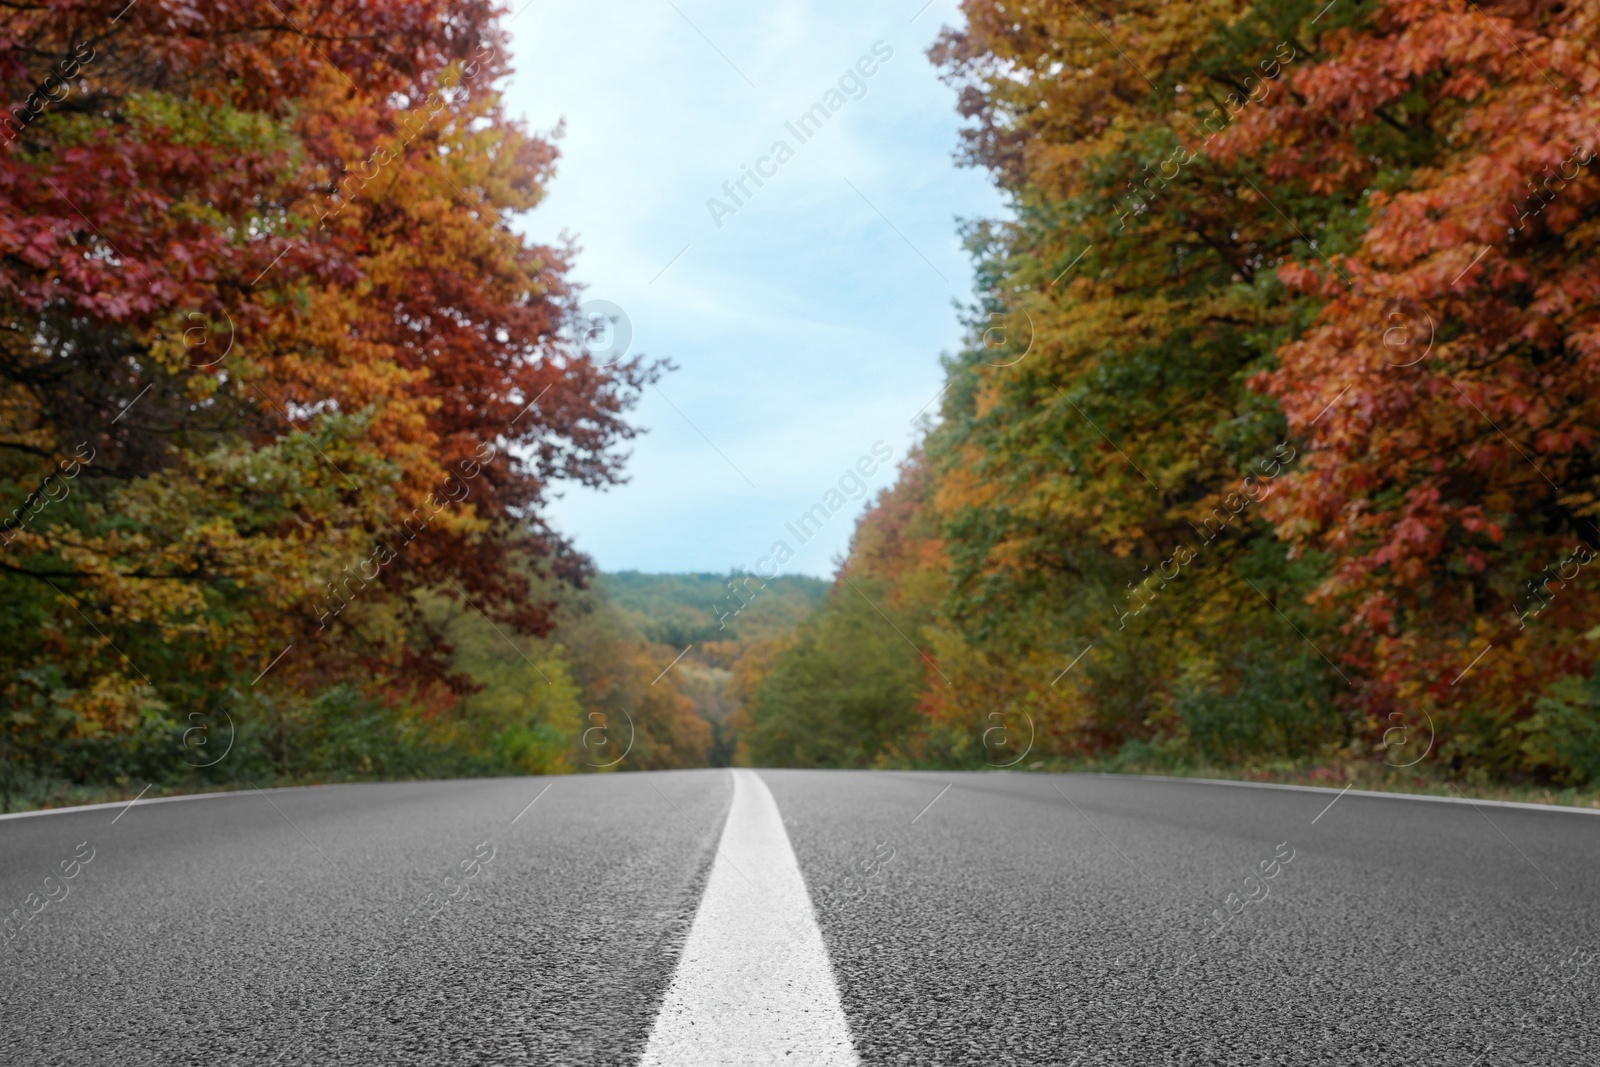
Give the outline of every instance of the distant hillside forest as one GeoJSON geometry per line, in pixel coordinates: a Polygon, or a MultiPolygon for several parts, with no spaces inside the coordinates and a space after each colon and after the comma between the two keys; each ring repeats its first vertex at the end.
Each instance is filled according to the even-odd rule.
{"type": "Polygon", "coordinates": [[[623,620],[647,640],[681,648],[686,645],[722,646],[730,642],[744,646],[786,635],[824,599],[829,583],[812,577],[784,576],[766,580],[743,574],[718,575],[713,573],[655,574],[625,571],[601,574],[595,583],[623,620]]]}
{"type": "Polygon", "coordinates": [[[675,690],[689,698],[711,731],[705,761],[714,767],[749,761],[739,746],[741,728],[747,726],[738,679],[758,669],[775,648],[783,647],[796,628],[826,597],[829,583],[807,576],[783,576],[765,580],[746,574],[650,574],[630,571],[600,575],[595,606],[616,629],[643,643],[656,655],[670,658],[687,649],[667,676],[675,690]]]}

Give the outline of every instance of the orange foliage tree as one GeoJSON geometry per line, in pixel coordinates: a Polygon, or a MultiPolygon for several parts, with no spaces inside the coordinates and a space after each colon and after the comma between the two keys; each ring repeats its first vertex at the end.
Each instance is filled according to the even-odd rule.
{"type": "Polygon", "coordinates": [[[1600,232],[1600,187],[1592,160],[1600,138],[1597,4],[1385,2],[1329,12],[1311,55],[1287,76],[1287,91],[1245,114],[1219,141],[1222,158],[1251,160],[1273,179],[1315,197],[1360,195],[1363,227],[1356,240],[1321,261],[1287,266],[1279,273],[1290,287],[1326,302],[1311,328],[1279,349],[1281,365],[1255,382],[1279,403],[1307,455],[1270,508],[1280,534],[1297,547],[1324,551],[1332,563],[1312,598],[1343,621],[1345,659],[1362,676],[1361,700],[1375,725],[1423,709],[1440,718],[1443,755],[1507,770],[1529,762],[1520,723],[1552,680],[1592,669],[1596,651],[1585,635],[1597,618],[1578,573],[1598,549],[1596,427],[1600,422],[1600,268],[1590,250],[1600,232]]]}
{"type": "Polygon", "coordinates": [[[552,606],[529,581],[541,571],[580,581],[587,563],[541,521],[552,481],[604,484],[618,477],[617,443],[633,434],[624,413],[658,367],[636,358],[600,366],[567,332],[578,298],[566,279],[570,251],[531,243],[511,230],[511,216],[539,204],[557,151],[503,115],[495,87],[508,71],[497,5],[479,0],[280,3],[76,0],[14,10],[0,34],[0,89],[20,106],[1,122],[0,175],[0,482],[9,515],[1,564],[6,718],[20,733],[120,731],[260,688],[307,692],[340,681],[445,705],[471,684],[450,671],[450,647],[416,595],[429,588],[530,635],[549,632],[552,606]]]}
{"type": "Polygon", "coordinates": [[[940,668],[920,689],[932,739],[959,723],[966,738],[943,749],[972,756],[991,716],[1027,712],[1049,753],[1168,752],[1218,761],[1281,757],[1395,762],[1385,747],[1408,739],[1450,768],[1574,781],[1600,776],[1600,686],[1593,683],[1597,613],[1584,583],[1596,551],[1596,314],[1597,119],[1596,4],[1195,0],[1168,4],[966,0],[966,25],[945,32],[931,53],[960,92],[968,161],[989,168],[1015,210],[969,228],[980,285],[966,350],[950,361],[943,411],[901,493],[945,562],[930,567],[893,537],[892,502],[867,517],[844,573],[873,569],[901,586],[945,581],[944,592],[913,623],[940,668]],[[876,544],[900,545],[894,567],[871,557],[876,544]]]}

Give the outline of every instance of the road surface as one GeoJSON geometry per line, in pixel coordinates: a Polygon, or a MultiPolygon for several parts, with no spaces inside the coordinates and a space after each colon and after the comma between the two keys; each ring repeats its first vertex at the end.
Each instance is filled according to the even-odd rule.
{"type": "Polygon", "coordinates": [[[838,1064],[1111,1065],[1191,1064],[1600,1065],[1600,814],[1182,781],[1069,775],[710,770],[318,787],[0,818],[0,906],[12,915],[0,978],[0,1060],[8,1064],[838,1064]]]}

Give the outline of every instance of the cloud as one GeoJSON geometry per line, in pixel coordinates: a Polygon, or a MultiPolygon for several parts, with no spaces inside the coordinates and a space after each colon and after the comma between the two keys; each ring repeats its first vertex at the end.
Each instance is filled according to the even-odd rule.
{"type": "MultiPolygon", "coordinates": [[[[681,413],[650,391],[634,415],[652,431],[634,442],[629,484],[603,493],[573,488],[554,507],[555,522],[606,569],[687,570],[727,568],[767,549],[772,528],[810,505],[810,496],[880,437],[904,454],[912,416],[943,384],[937,357],[961,342],[953,299],[969,299],[971,272],[955,232],[955,217],[999,214],[1002,208],[985,175],[953,167],[958,125],[953,92],[939,82],[923,53],[943,21],[955,21],[954,4],[942,1],[910,24],[916,6],[890,14],[858,4],[785,2],[771,8],[727,2],[680,2],[683,15],[657,0],[608,4],[602,13],[580,0],[539,0],[511,25],[514,75],[505,104],[539,130],[567,121],[559,170],[546,201],[522,223],[527,233],[546,241],[569,229],[582,246],[574,274],[590,296],[624,307],[634,327],[634,351],[672,358],[682,369],[661,384],[681,413]],[[848,101],[719,231],[706,211],[706,198],[768,151],[786,123],[817,102],[881,39],[895,55],[871,77],[865,97],[848,101]],[[706,441],[707,437],[757,484],[754,492],[706,441]]],[[[825,574],[848,540],[852,522],[836,520],[795,565],[802,573],[825,574]]]]}

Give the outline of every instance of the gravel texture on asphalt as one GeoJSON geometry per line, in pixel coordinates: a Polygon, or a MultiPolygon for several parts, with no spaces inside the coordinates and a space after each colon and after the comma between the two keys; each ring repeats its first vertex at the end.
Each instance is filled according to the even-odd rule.
{"type": "Polygon", "coordinates": [[[1366,797],[1303,792],[1102,776],[766,771],[812,894],[862,1062],[880,1064],[1057,1064],[1066,1065],[1313,1064],[1475,1067],[1600,1064],[1600,816],[1366,797]]]}
{"type": "MultiPolygon", "coordinates": [[[[1106,776],[762,770],[786,826],[837,978],[854,1046],[865,1064],[1312,1065],[1600,1065],[1600,815],[1106,776]]],[[[729,773],[711,770],[320,787],[0,820],[0,910],[33,916],[2,950],[0,1060],[8,1064],[635,1064],[642,1053],[699,903],[732,794],[729,773]]]]}

